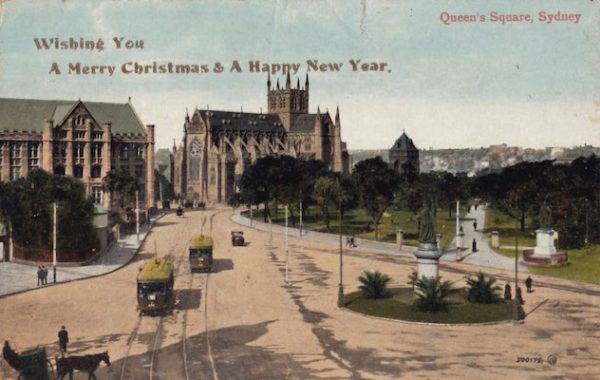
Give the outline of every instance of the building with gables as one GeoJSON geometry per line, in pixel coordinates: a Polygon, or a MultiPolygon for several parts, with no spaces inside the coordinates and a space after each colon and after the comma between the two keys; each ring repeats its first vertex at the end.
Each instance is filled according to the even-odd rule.
{"type": "Polygon", "coordinates": [[[103,183],[103,179],[111,170],[120,171],[127,171],[138,181],[139,189],[140,208],[154,206],[154,125],[148,125],[144,127],[130,102],[119,104],[81,101],[16,99],[0,98],[0,181],[12,181],[27,175],[30,170],[41,169],[53,174],[78,178],[82,181],[88,195],[94,198],[95,203],[110,209],[112,205],[111,198],[103,183]]]}
{"type": "Polygon", "coordinates": [[[394,144],[389,150],[389,163],[397,172],[401,174],[405,173],[409,170],[414,171],[414,173],[420,173],[419,164],[420,166],[419,157],[419,151],[413,142],[413,140],[403,131],[402,135],[396,140],[394,144]]]}
{"type": "Polygon", "coordinates": [[[205,109],[195,109],[191,115],[186,115],[184,125],[184,136],[180,147],[173,146],[173,156],[175,161],[174,180],[175,193],[188,200],[211,202],[226,202],[228,198],[236,192],[237,182],[246,167],[258,158],[269,155],[286,155],[306,159],[318,159],[324,161],[332,171],[349,174],[350,161],[345,142],[342,141],[339,108],[333,119],[328,111],[322,113],[319,106],[316,113],[309,113],[309,85],[308,74],[301,89],[299,78],[294,89],[291,83],[289,72],[284,86],[280,86],[279,79],[274,87],[269,76],[267,83],[267,113],[253,113],[205,109]]]}

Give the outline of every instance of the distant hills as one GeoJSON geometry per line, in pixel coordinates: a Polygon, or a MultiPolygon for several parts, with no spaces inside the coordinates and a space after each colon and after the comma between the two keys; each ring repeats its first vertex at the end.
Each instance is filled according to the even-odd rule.
{"type": "MultiPolygon", "coordinates": [[[[454,173],[465,172],[471,175],[486,169],[492,170],[513,165],[519,162],[528,161],[540,161],[554,158],[558,162],[569,162],[581,156],[588,156],[593,154],[600,155],[600,148],[589,145],[578,146],[570,148],[560,147],[549,147],[541,149],[511,147],[503,144],[486,147],[463,149],[438,149],[420,150],[420,172],[439,171],[445,171],[454,173]]],[[[388,149],[377,149],[373,150],[349,150],[354,164],[368,158],[380,156],[386,161],[388,160],[388,149]]]]}

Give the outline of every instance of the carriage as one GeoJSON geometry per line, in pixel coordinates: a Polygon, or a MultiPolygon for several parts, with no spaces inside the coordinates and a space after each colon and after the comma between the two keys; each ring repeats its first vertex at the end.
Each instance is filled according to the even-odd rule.
{"type": "Polygon", "coordinates": [[[167,258],[162,258],[149,261],[140,271],[137,278],[137,295],[138,305],[137,307],[141,314],[149,313],[164,312],[171,310],[174,300],[174,293],[173,289],[174,283],[174,266],[171,260],[167,258]]]}
{"type": "Polygon", "coordinates": [[[194,235],[190,241],[189,256],[190,267],[192,272],[196,270],[209,272],[212,270],[213,256],[213,240],[210,236],[202,235],[194,235]]]}
{"type": "Polygon", "coordinates": [[[26,380],[49,380],[54,378],[54,371],[51,363],[47,357],[46,350],[43,348],[37,348],[25,351],[19,354],[12,349],[6,340],[3,351],[3,355],[7,363],[19,373],[19,379],[26,380]]]}

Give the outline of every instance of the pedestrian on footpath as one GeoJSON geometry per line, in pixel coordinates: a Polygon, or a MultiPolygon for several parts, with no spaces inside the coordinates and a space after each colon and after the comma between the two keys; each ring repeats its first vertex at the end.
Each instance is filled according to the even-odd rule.
{"type": "Polygon", "coordinates": [[[43,285],[43,272],[41,266],[38,266],[37,275],[37,286],[43,285]]]}
{"type": "Polygon", "coordinates": [[[511,287],[509,283],[506,283],[504,290],[504,299],[507,301],[513,300],[512,299],[511,287]]]}
{"type": "Polygon", "coordinates": [[[46,285],[47,284],[48,270],[45,266],[42,266],[42,285],[46,285]]]}
{"type": "Polygon", "coordinates": [[[60,350],[63,355],[67,352],[67,344],[69,341],[68,333],[64,325],[63,325],[59,331],[58,334],[59,342],[59,346],[60,350]]]}
{"type": "Polygon", "coordinates": [[[525,281],[526,287],[527,288],[527,292],[530,293],[533,291],[532,288],[532,282],[533,282],[530,276],[529,275],[525,281]]]}
{"type": "Polygon", "coordinates": [[[472,252],[477,252],[477,245],[476,238],[473,238],[472,243],[472,252]]]}
{"type": "Polygon", "coordinates": [[[476,219],[473,223],[473,227],[476,232],[477,229],[477,223],[476,219]]]}

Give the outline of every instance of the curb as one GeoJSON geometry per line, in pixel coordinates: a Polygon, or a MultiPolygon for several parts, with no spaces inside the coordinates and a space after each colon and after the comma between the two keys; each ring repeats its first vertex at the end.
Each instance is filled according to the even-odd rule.
{"type": "Polygon", "coordinates": [[[15,295],[21,294],[27,292],[38,290],[46,288],[83,280],[99,277],[115,272],[121,269],[130,264],[137,255],[140,248],[151,231],[156,221],[160,220],[163,216],[168,213],[164,212],[151,222],[148,232],[141,241],[135,252],[132,257],[120,266],[104,273],[96,274],[79,278],[56,282],[43,287],[38,287],[29,289],[25,289],[10,293],[0,295],[0,299],[15,295]]]}
{"type": "MultiPolygon", "coordinates": [[[[382,320],[399,323],[413,325],[431,326],[442,327],[463,327],[484,326],[488,326],[499,325],[503,324],[514,323],[514,320],[504,320],[487,322],[473,323],[445,323],[423,322],[403,320],[399,319],[395,319],[384,317],[380,317],[362,313],[349,309],[345,307],[338,307],[339,310],[360,316],[369,318],[373,319],[382,320]]],[[[523,320],[519,320],[519,324],[523,324],[523,320]]]]}

